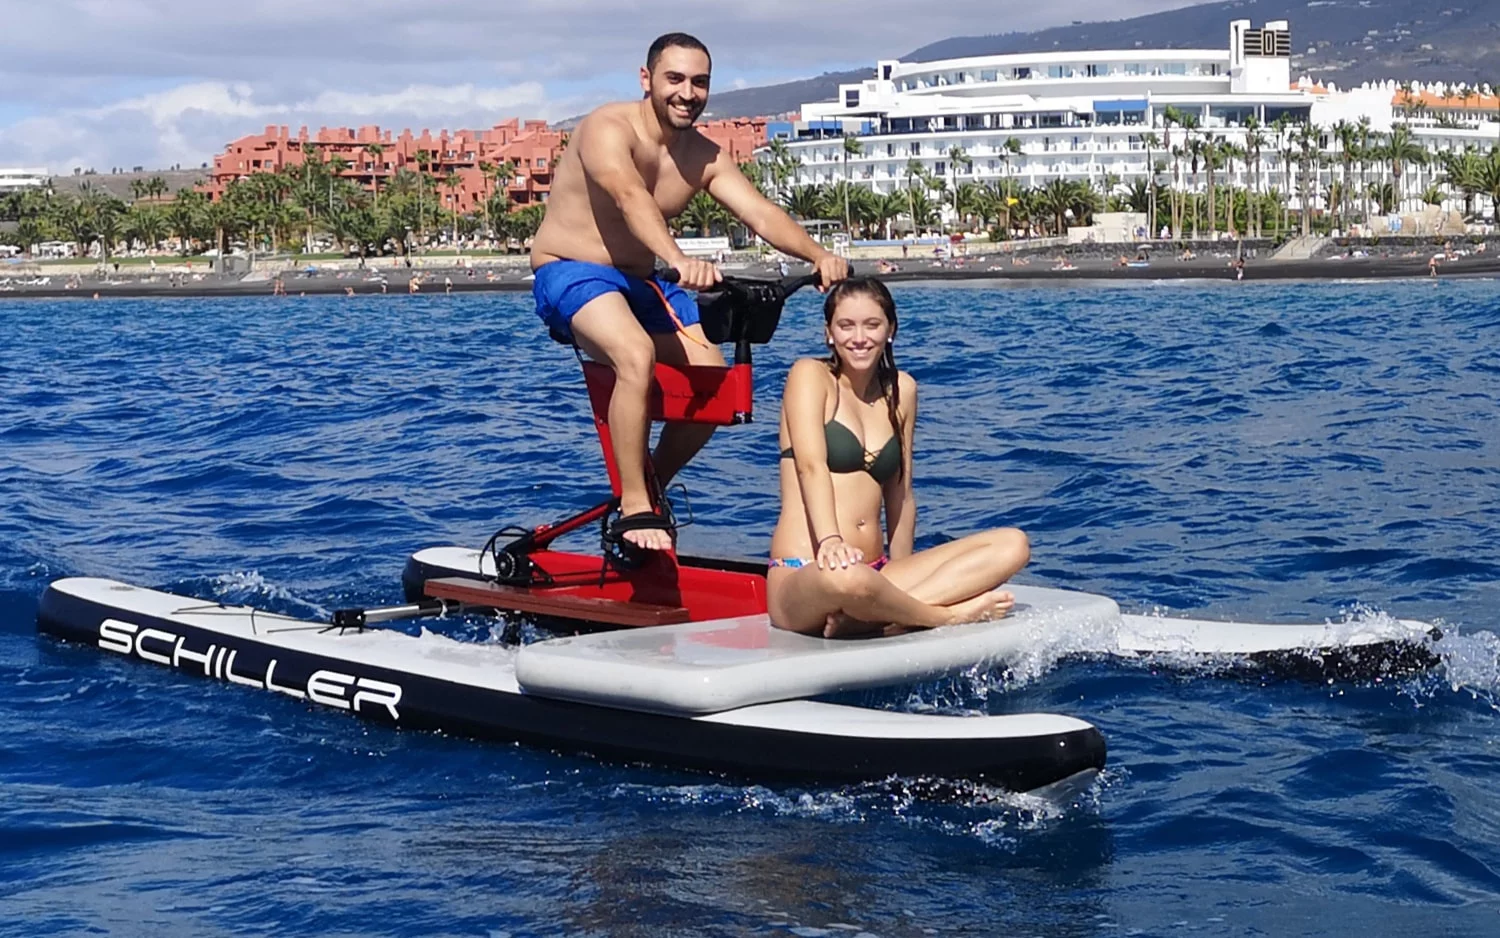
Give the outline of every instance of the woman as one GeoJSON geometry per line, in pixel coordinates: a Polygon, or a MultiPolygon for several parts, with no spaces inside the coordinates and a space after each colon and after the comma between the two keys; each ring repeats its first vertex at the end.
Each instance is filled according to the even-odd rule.
{"type": "Polygon", "coordinates": [[[832,353],[827,360],[803,359],[794,364],[787,380],[780,425],[782,510],[772,538],[767,607],[777,627],[831,638],[998,618],[1008,613],[1015,601],[1009,592],[997,589],[1030,559],[1026,534],[1014,528],[992,530],[914,553],[915,506],[910,473],[918,386],[909,375],[896,369],[892,347],[897,329],[896,305],[884,284],[872,278],[850,278],[830,288],[824,304],[825,338],[832,353]],[[888,530],[882,535],[880,517],[883,506],[888,530]]]}

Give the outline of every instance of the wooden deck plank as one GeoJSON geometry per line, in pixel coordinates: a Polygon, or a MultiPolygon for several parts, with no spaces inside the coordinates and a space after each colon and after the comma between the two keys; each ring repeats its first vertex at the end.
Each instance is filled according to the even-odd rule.
{"type": "Polygon", "coordinates": [[[465,604],[567,619],[634,627],[676,624],[690,622],[690,613],[686,608],[642,603],[624,602],[552,592],[542,589],[521,589],[473,579],[455,578],[435,578],[425,582],[424,591],[429,597],[460,602],[465,604]]]}

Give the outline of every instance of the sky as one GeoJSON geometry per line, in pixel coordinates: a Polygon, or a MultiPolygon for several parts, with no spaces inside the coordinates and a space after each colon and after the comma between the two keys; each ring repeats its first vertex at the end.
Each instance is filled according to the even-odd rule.
{"type": "MultiPolygon", "coordinates": [[[[651,38],[678,29],[698,36],[714,55],[714,89],[727,90],[864,66],[950,36],[1029,30],[1099,17],[1096,0],[1053,0],[1044,4],[1014,0],[708,0],[664,2],[581,0],[245,0],[225,4],[180,0],[0,0],[0,167],[38,167],[63,176],[76,169],[198,167],[232,140],[270,125],[343,127],[377,123],[385,128],[482,129],[509,117],[557,120],[583,113],[600,102],[638,96],[637,72],[651,38]]],[[[1189,5],[1194,0],[1116,0],[1105,7],[1113,19],[1189,5]]]]}

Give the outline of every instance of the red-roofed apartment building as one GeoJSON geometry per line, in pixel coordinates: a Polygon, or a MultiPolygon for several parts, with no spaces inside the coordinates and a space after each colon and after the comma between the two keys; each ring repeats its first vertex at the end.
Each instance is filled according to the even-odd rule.
{"type": "MultiPolygon", "coordinates": [[[[545,121],[509,119],[488,130],[441,131],[435,136],[425,129],[418,136],[406,129],[397,134],[372,126],[333,129],[321,128],[313,135],[304,126],[294,136],[286,126],[266,126],[264,133],[246,136],[228,144],[224,152],[214,157],[211,179],[202,189],[216,201],[230,182],[261,172],[273,172],[305,161],[304,146],[311,145],[324,163],[339,157],[349,165],[340,175],[373,190],[378,179],[382,188],[398,170],[419,170],[418,154],[424,154],[420,167],[441,180],[455,173],[460,183],[453,194],[440,185],[446,199],[456,198],[458,212],[477,212],[496,184],[485,176],[479,164],[501,165],[509,160],[516,170],[506,189],[516,207],[545,201],[551,185],[553,168],[566,143],[567,132],[550,128],[545,121]]],[[[754,149],[766,141],[766,120],[762,118],[742,118],[699,123],[701,133],[727,149],[737,162],[749,160],[754,149]]]]}

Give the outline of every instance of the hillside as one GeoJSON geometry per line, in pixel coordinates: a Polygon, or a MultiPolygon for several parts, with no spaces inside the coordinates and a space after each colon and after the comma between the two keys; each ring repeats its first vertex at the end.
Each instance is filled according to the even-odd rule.
{"type": "MultiPolygon", "coordinates": [[[[897,57],[909,61],[1062,49],[1226,48],[1229,21],[1246,17],[1257,25],[1280,18],[1290,21],[1294,48],[1292,71],[1349,88],[1367,80],[1434,80],[1500,84],[1500,0],[1437,0],[1436,4],[1407,0],[1228,0],[1118,21],[1085,23],[1025,33],[966,36],[943,39],[897,57]]],[[[787,113],[798,110],[803,102],[835,99],[838,84],[870,77],[876,58],[887,57],[889,50],[870,50],[870,69],[831,73],[804,80],[714,94],[711,105],[714,116],[724,117],[787,113]]]]}

